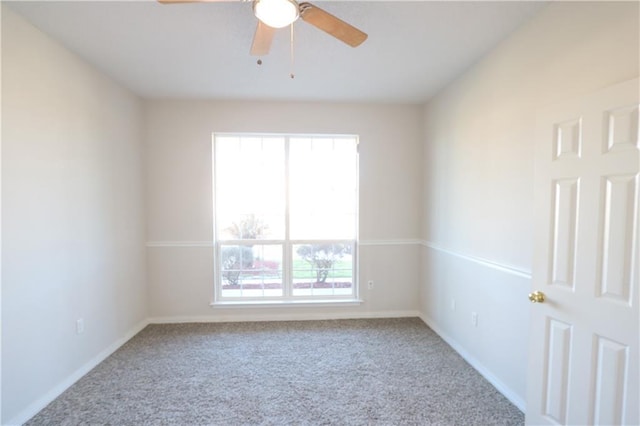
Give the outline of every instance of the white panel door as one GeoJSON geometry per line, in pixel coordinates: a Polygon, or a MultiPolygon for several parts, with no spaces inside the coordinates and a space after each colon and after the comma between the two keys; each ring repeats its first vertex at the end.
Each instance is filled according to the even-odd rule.
{"type": "Polygon", "coordinates": [[[532,303],[531,319],[526,423],[532,425],[573,424],[588,425],[639,424],[639,341],[640,331],[638,275],[638,206],[640,151],[638,123],[639,115],[639,82],[635,79],[584,97],[547,108],[538,115],[535,167],[535,201],[536,229],[532,292],[540,291],[545,300],[532,303]]]}

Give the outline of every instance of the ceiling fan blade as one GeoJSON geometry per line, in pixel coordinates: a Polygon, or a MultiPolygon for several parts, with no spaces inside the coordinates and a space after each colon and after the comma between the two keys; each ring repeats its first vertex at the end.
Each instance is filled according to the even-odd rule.
{"type": "Polygon", "coordinates": [[[172,4],[189,3],[210,2],[221,2],[242,1],[247,1],[245,0],[157,0],[159,3],[164,4],[172,4]]]}
{"type": "Polygon", "coordinates": [[[360,30],[312,4],[304,2],[299,4],[300,10],[300,15],[303,20],[320,29],[349,45],[353,47],[357,47],[367,39],[368,35],[360,30]]]}
{"type": "Polygon", "coordinates": [[[251,55],[256,56],[263,56],[269,53],[273,38],[275,34],[276,29],[269,26],[265,24],[258,20],[258,22],[256,30],[251,48],[251,55]]]}

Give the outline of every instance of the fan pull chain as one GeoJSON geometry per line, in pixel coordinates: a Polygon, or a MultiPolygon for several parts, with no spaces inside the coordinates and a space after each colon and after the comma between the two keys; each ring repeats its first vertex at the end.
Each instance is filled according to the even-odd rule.
{"type": "Polygon", "coordinates": [[[294,23],[291,23],[290,28],[290,72],[290,78],[293,79],[295,78],[294,69],[294,23]]]}

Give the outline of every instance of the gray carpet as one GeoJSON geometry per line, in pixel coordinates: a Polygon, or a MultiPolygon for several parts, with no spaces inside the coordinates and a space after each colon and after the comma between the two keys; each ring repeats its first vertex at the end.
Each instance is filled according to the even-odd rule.
{"type": "Polygon", "coordinates": [[[364,425],[514,425],[524,423],[524,415],[497,391],[418,318],[397,319],[308,321],[251,323],[150,325],[89,373],[27,423],[31,425],[364,425]]]}

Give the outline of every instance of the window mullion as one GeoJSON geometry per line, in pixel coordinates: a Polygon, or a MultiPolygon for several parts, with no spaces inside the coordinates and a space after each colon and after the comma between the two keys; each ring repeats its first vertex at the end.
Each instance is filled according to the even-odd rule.
{"type": "Polygon", "coordinates": [[[287,135],[285,138],[285,154],[284,169],[285,177],[284,182],[285,198],[285,223],[284,248],[283,246],[284,253],[283,260],[284,264],[283,273],[283,278],[284,298],[291,298],[293,289],[292,257],[290,237],[290,162],[289,151],[290,139],[287,135]]]}
{"type": "Polygon", "coordinates": [[[215,141],[217,136],[213,133],[212,138],[212,153],[211,151],[212,159],[212,199],[214,202],[213,208],[212,227],[213,255],[213,261],[214,265],[213,269],[214,285],[215,292],[214,293],[214,301],[219,301],[222,297],[222,283],[220,267],[222,266],[219,257],[219,246],[220,244],[218,240],[217,229],[217,208],[218,208],[216,200],[218,177],[217,178],[218,169],[216,166],[216,149],[217,145],[215,141]]]}

